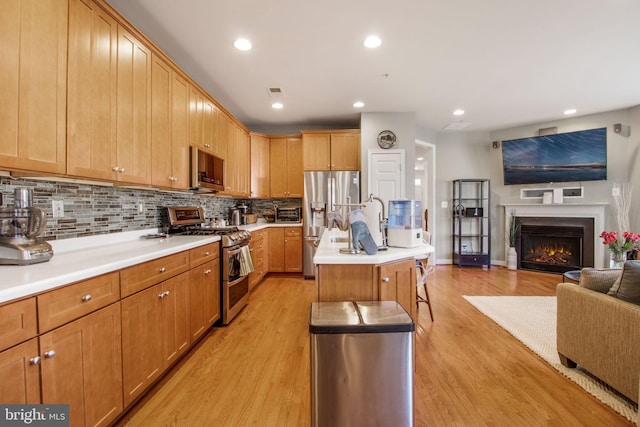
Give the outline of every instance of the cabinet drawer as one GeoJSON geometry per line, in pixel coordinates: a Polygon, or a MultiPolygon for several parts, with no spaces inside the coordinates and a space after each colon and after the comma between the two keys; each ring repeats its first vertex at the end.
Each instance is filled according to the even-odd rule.
{"type": "Polygon", "coordinates": [[[85,315],[119,300],[120,295],[118,271],[83,281],[37,296],[39,328],[41,333],[48,331],[85,315]]]}
{"type": "Polygon", "coordinates": [[[36,298],[30,298],[28,299],[0,306],[0,351],[36,336],[37,332],[36,311],[36,298]]]}
{"type": "Polygon", "coordinates": [[[461,254],[457,257],[459,257],[459,265],[461,266],[465,265],[474,266],[481,266],[490,264],[489,255],[485,254],[461,254]]]}
{"type": "Polygon", "coordinates": [[[189,251],[184,251],[176,254],[160,258],[127,268],[120,271],[121,295],[123,298],[188,270],[189,268],[189,251]]]}
{"type": "Polygon", "coordinates": [[[287,227],[289,228],[285,228],[285,237],[302,237],[302,231],[301,227],[287,227]]]}
{"type": "Polygon", "coordinates": [[[219,250],[220,244],[219,242],[215,242],[198,247],[190,250],[189,253],[190,263],[191,267],[196,266],[219,257],[219,250]]]}

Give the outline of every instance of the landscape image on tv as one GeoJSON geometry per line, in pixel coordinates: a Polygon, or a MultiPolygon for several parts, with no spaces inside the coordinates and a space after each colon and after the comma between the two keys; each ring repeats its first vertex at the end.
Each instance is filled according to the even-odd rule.
{"type": "Polygon", "coordinates": [[[502,145],[504,180],[504,185],[520,184],[605,180],[607,176],[607,157],[606,128],[601,128],[574,132],[502,141],[502,145]]]}

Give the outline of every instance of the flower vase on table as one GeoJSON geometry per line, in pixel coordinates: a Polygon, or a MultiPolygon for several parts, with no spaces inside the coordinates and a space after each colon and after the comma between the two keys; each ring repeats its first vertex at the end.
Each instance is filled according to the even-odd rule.
{"type": "Polygon", "coordinates": [[[616,252],[612,251],[610,254],[610,268],[613,269],[621,269],[623,266],[626,260],[626,252],[616,252]]]}
{"type": "Polygon", "coordinates": [[[603,240],[604,245],[608,246],[610,253],[610,268],[622,268],[626,260],[627,252],[637,249],[640,244],[640,235],[626,231],[622,233],[622,238],[619,238],[618,232],[611,232],[603,231],[600,236],[603,240]]]}

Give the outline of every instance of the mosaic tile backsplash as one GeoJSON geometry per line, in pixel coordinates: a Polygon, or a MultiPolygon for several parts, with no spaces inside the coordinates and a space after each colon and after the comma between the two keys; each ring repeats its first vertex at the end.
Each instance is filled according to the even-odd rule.
{"type": "Polygon", "coordinates": [[[71,238],[160,227],[162,206],[203,206],[207,218],[228,218],[229,209],[239,204],[246,204],[252,207],[252,212],[260,216],[275,205],[284,206],[301,206],[301,199],[241,199],[175,191],[105,186],[71,182],[46,181],[0,177],[0,191],[3,201],[2,207],[14,207],[14,190],[21,186],[33,189],[33,204],[47,213],[47,225],[42,237],[48,240],[71,238]],[[64,216],[59,218],[53,218],[52,200],[63,200],[64,216]]]}

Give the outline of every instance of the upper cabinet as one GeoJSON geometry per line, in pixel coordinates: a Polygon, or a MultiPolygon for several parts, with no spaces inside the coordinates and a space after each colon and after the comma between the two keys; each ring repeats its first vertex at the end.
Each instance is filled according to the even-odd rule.
{"type": "Polygon", "coordinates": [[[117,23],[104,11],[94,3],[86,0],[71,0],[70,27],[70,38],[68,124],[68,174],[84,177],[148,185],[151,181],[151,51],[123,26],[117,23]]]}
{"type": "Polygon", "coordinates": [[[15,169],[61,174],[66,173],[66,123],[68,0],[10,1],[0,1],[0,76],[0,87],[3,99],[0,111],[0,166],[15,169]]]}
{"type": "Polygon", "coordinates": [[[269,147],[269,137],[260,134],[250,133],[250,174],[251,180],[250,187],[251,197],[262,198],[267,198],[270,194],[269,189],[270,175],[269,160],[270,162],[269,147]]]}
{"type": "Polygon", "coordinates": [[[249,197],[250,193],[250,140],[249,133],[243,128],[235,122],[230,122],[228,127],[227,152],[225,160],[225,194],[242,197],[249,197]]]}
{"type": "Polygon", "coordinates": [[[304,170],[360,170],[360,130],[346,130],[344,131],[302,131],[303,149],[303,156],[304,170]]]}
{"type": "Polygon", "coordinates": [[[301,198],[303,193],[303,185],[304,173],[302,167],[302,139],[295,137],[274,137],[270,139],[270,197],[292,197],[301,198]]]}
{"type": "Polygon", "coordinates": [[[151,181],[152,185],[177,189],[189,189],[188,173],[189,159],[189,148],[188,144],[189,130],[189,83],[178,71],[157,55],[152,54],[152,107],[151,127],[152,147],[152,170],[151,181]]]}

